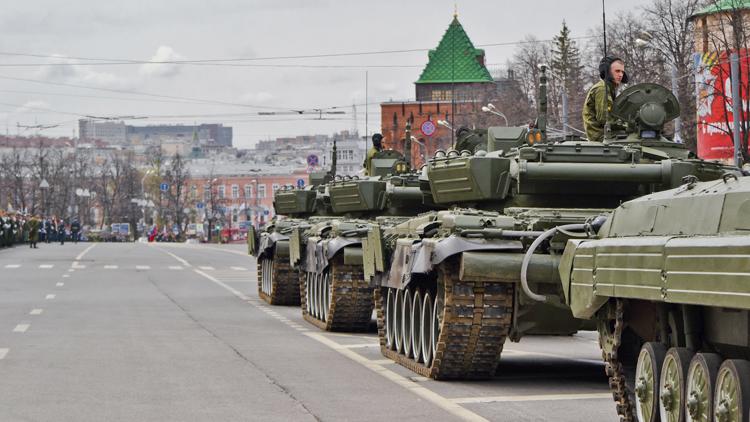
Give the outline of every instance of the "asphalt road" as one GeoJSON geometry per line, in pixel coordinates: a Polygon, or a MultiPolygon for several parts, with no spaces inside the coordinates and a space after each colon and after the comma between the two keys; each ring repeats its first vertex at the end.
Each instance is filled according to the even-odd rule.
{"type": "Polygon", "coordinates": [[[0,421],[235,421],[478,420],[509,421],[617,421],[594,333],[583,333],[570,337],[529,337],[506,346],[498,377],[479,382],[437,382],[423,378],[384,359],[378,348],[376,334],[325,334],[303,320],[298,307],[273,307],[258,299],[254,260],[247,256],[242,245],[216,246],[169,244],[42,244],[36,251],[23,247],[0,250],[0,421]]]}

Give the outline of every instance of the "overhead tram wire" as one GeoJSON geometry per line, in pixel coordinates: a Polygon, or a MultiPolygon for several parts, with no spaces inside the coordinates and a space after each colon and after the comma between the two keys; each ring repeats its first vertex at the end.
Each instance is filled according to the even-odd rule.
{"type": "MultiPolygon", "coordinates": [[[[87,65],[114,65],[175,64],[208,64],[212,63],[225,64],[244,62],[299,59],[310,59],[378,55],[411,53],[428,51],[432,48],[417,48],[413,49],[386,50],[355,52],[329,53],[318,54],[279,56],[235,58],[168,60],[160,60],[156,61],[146,60],[99,58],[75,56],[64,56],[49,54],[23,53],[13,52],[0,52],[0,56],[31,57],[53,59],[70,59],[84,61],[75,63],[51,63],[17,64],[19,66],[23,65],[30,66],[87,65]]],[[[508,46],[534,43],[553,42],[552,38],[543,40],[524,40],[508,42],[477,44],[476,47],[484,48],[491,47],[508,46]]],[[[572,37],[573,40],[578,40],[596,38],[595,36],[583,36],[579,37],[572,37]]]]}

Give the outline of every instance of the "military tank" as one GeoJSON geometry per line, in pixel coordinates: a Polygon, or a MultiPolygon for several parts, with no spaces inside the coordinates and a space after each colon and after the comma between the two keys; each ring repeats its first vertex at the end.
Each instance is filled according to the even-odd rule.
{"type": "Polygon", "coordinates": [[[336,144],[334,140],[332,151],[331,169],[326,172],[315,172],[310,175],[310,184],[305,188],[285,186],[274,193],[274,208],[277,215],[272,222],[259,233],[252,227],[248,230],[248,253],[256,256],[257,268],[258,292],[259,297],[271,305],[300,305],[298,272],[290,263],[290,236],[296,228],[307,228],[316,223],[329,220],[331,212],[328,204],[326,184],[335,178],[336,160],[336,144]]]}
{"type": "Polygon", "coordinates": [[[591,239],[569,241],[559,269],[566,302],[575,316],[596,321],[603,355],[618,413],[626,420],[655,421],[750,421],[750,276],[750,177],[738,177],[737,172],[727,172],[722,179],[705,183],[689,176],[679,188],[653,194],[625,203],[608,216],[605,223],[591,239]]]}
{"type": "Polygon", "coordinates": [[[301,227],[294,231],[292,243],[298,252],[294,253],[292,263],[300,267],[300,293],[303,318],[324,331],[364,331],[369,329],[373,310],[373,293],[374,285],[363,277],[362,243],[366,237],[369,227],[373,222],[389,227],[431,207],[420,188],[419,175],[410,168],[409,146],[411,137],[410,130],[407,125],[405,147],[406,155],[393,150],[386,150],[376,153],[372,161],[373,174],[365,178],[354,177],[337,179],[327,184],[327,193],[332,214],[342,218],[322,221],[303,231],[301,227]]]}
{"type": "MultiPolygon", "coordinates": [[[[546,139],[545,98],[540,98],[539,117],[534,129],[515,128],[518,139],[526,139],[526,146],[511,149],[507,140],[496,141],[489,129],[487,150],[470,155],[456,151],[438,152],[424,169],[434,203],[466,207],[424,214],[386,230],[375,225],[368,234],[364,259],[366,275],[381,287],[375,290],[378,330],[382,354],[419,374],[437,379],[486,378],[494,375],[506,339],[517,342],[526,334],[570,334],[582,329],[594,329],[592,322],[574,316],[564,298],[557,269],[567,241],[586,236],[587,222],[625,200],[678,186],[686,175],[701,180],[721,179],[726,167],[692,158],[688,150],[662,136],[664,125],[679,114],[679,104],[668,89],[651,83],[629,87],[614,102],[612,113],[624,122],[623,131],[613,134],[602,143],[570,138],[557,142],[546,139]],[[546,294],[544,302],[536,301],[535,292],[546,294]]],[[[540,95],[545,95],[546,80],[542,73],[540,95]]],[[[503,133],[510,139],[514,128],[503,128],[503,133]]]]}

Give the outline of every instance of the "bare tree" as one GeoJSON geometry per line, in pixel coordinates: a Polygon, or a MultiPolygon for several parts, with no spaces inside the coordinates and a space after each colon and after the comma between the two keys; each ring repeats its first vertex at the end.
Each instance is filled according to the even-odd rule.
{"type": "Polygon", "coordinates": [[[187,227],[187,221],[184,210],[187,204],[187,194],[188,190],[187,186],[187,182],[190,178],[190,173],[181,155],[178,153],[172,157],[165,173],[165,180],[169,185],[169,189],[166,193],[167,201],[167,207],[174,223],[178,228],[181,239],[187,227]]]}

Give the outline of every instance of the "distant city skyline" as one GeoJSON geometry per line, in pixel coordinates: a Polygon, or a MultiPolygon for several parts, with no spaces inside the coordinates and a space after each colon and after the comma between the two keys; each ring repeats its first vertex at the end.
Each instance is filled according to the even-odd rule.
{"type": "MultiPolygon", "coordinates": [[[[206,3],[200,1],[108,3],[88,1],[57,2],[43,1],[9,3],[0,19],[5,35],[0,41],[0,129],[15,135],[18,124],[52,126],[40,132],[48,136],[72,136],[80,117],[122,117],[129,125],[220,123],[234,128],[234,146],[248,149],[258,140],[309,134],[330,134],[347,129],[365,133],[365,80],[367,76],[369,135],[380,130],[379,101],[414,99],[414,84],[427,61],[427,50],[435,48],[452,18],[455,1],[379,2],[307,2],[300,0],[242,2],[229,0],[206,3]],[[143,64],[147,60],[164,61],[229,59],[243,59],[226,62],[143,64]],[[342,112],[346,114],[316,114],[315,109],[342,112]],[[340,55],[344,53],[384,53],[388,54],[340,55]]],[[[531,34],[540,39],[552,39],[565,19],[574,37],[583,37],[602,20],[600,0],[569,1],[563,10],[558,1],[542,0],[509,3],[457,2],[459,19],[476,46],[486,50],[488,68],[501,67],[511,58],[516,42],[531,34]]],[[[613,15],[649,2],[641,0],[626,4],[610,2],[607,13],[613,15]]],[[[33,134],[33,129],[21,130],[21,134],[33,134]]]]}

